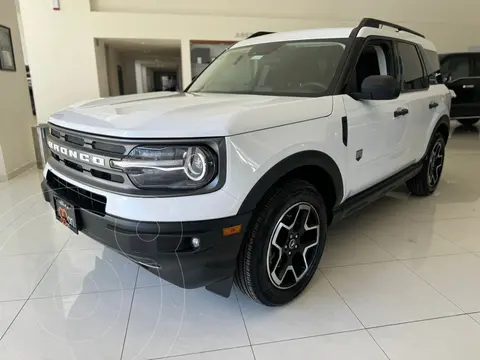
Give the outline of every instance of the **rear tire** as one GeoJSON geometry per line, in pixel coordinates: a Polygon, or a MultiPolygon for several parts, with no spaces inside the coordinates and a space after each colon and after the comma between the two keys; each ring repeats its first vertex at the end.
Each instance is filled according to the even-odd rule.
{"type": "Polygon", "coordinates": [[[435,191],[439,183],[443,169],[445,153],[445,139],[441,133],[436,133],[431,144],[427,155],[423,161],[423,165],[421,171],[414,177],[406,182],[407,187],[411,194],[418,196],[429,196],[435,191]]]}
{"type": "Polygon", "coordinates": [[[304,180],[294,179],[286,182],[273,189],[264,201],[260,205],[253,217],[238,259],[235,281],[240,290],[253,300],[268,306],[278,306],[286,304],[296,298],[306,287],[315,273],[324,250],[327,227],[327,215],[325,206],[321,195],[314,186],[304,180]]]}
{"type": "Polygon", "coordinates": [[[466,127],[470,127],[477,123],[480,120],[478,119],[466,119],[462,120],[457,120],[460,124],[466,127]]]}

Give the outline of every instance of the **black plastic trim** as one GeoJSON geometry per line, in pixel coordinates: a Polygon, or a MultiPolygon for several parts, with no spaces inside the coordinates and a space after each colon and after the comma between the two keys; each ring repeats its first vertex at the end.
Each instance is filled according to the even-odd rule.
{"type": "Polygon", "coordinates": [[[425,36],[424,35],[420,33],[400,25],[393,23],[377,19],[371,18],[364,18],[357,27],[360,28],[360,29],[364,27],[381,28],[381,26],[387,26],[399,30],[397,31],[402,31],[407,32],[420,37],[425,38],[425,36]]]}
{"type": "Polygon", "coordinates": [[[343,116],[345,117],[342,117],[342,140],[344,145],[347,146],[348,144],[348,120],[347,116],[343,116]]]}
{"type": "Polygon", "coordinates": [[[333,209],[333,213],[334,215],[332,223],[336,222],[352,214],[370,204],[389,192],[393,190],[404,183],[404,182],[413,177],[421,170],[424,161],[414,164],[381,182],[347,199],[339,206],[333,209]]]}
{"type": "Polygon", "coordinates": [[[247,39],[249,39],[257,37],[267,35],[275,33],[273,32],[263,31],[260,31],[256,32],[246,38],[247,39]]]}
{"type": "Polygon", "coordinates": [[[344,191],[342,175],[335,161],[329,156],[322,152],[312,150],[297,153],[286,158],[279,162],[269,170],[262,177],[254,186],[244,200],[238,212],[239,214],[251,211],[255,209],[257,205],[273,185],[290,172],[295,170],[304,166],[316,166],[327,172],[331,178],[335,189],[336,200],[335,204],[339,204],[342,200],[344,191]]]}
{"type": "MultiPolygon", "coordinates": [[[[227,297],[232,283],[224,280],[233,278],[236,267],[236,261],[251,214],[246,213],[226,218],[198,221],[176,222],[147,222],[121,218],[106,214],[98,214],[85,208],[80,203],[70,202],[75,206],[79,230],[95,240],[127,257],[169,282],[183,288],[194,288],[206,286],[210,290],[227,297]],[[241,231],[237,234],[225,236],[222,229],[241,224],[241,231]],[[200,248],[192,247],[191,241],[194,236],[200,239],[200,248]],[[218,282],[221,286],[215,286],[218,282]]],[[[51,188],[44,180],[41,185],[44,198],[54,208],[54,196],[62,197],[63,193],[51,188]]]]}
{"type": "MultiPolygon", "coordinates": [[[[432,144],[432,143],[435,139],[434,140],[434,136],[439,130],[440,126],[444,125],[448,128],[448,132],[450,136],[450,117],[446,115],[443,115],[437,122],[432,132],[430,140],[428,145],[426,149],[427,152],[428,150],[432,144]]],[[[445,143],[449,142],[448,141],[448,137],[446,140],[445,138],[445,143]]]]}

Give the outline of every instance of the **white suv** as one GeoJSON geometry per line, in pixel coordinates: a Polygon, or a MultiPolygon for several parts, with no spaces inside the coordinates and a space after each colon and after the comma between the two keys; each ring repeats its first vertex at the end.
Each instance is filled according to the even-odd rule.
{"type": "Polygon", "coordinates": [[[357,28],[321,29],[269,34],[259,33],[232,46],[220,56],[182,93],[156,93],[101,99],[74,105],[52,116],[46,140],[52,154],[44,171],[45,180],[42,184],[46,200],[51,203],[59,220],[76,232],[81,231],[109,247],[115,249],[166,280],[184,288],[204,287],[218,294],[228,297],[234,280],[243,292],[253,299],[270,306],[286,304],[301,293],[314,275],[323,252],[329,224],[361,208],[405,181],[413,195],[424,196],[431,194],[439,184],[449,130],[450,93],[444,85],[437,83],[439,64],[435,46],[419,34],[397,25],[365,18],[357,28]]]}

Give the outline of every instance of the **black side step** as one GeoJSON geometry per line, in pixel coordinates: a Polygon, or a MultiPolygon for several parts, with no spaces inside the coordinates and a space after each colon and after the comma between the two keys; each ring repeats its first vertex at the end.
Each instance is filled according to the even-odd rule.
{"type": "Polygon", "coordinates": [[[379,198],[403,184],[420,172],[423,165],[423,161],[410,166],[396,174],[390,177],[378,184],[371,187],[348,199],[333,211],[334,216],[332,223],[340,220],[352,214],[370,204],[379,198]]]}

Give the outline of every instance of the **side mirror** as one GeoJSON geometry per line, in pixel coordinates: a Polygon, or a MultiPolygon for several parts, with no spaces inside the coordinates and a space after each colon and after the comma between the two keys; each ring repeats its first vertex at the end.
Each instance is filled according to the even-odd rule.
{"type": "Polygon", "coordinates": [[[351,94],[352,97],[357,100],[392,100],[397,99],[400,95],[401,90],[400,88],[400,84],[394,77],[386,75],[373,75],[364,79],[361,86],[361,92],[351,94]]]}

